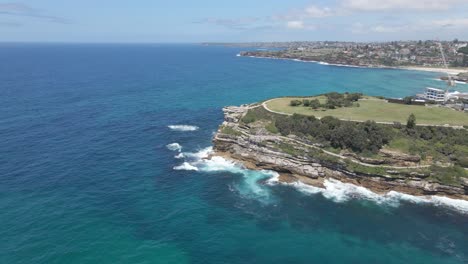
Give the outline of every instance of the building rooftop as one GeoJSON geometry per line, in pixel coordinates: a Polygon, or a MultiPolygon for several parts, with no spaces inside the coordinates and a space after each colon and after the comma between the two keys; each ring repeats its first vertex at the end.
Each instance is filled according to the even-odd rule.
{"type": "Polygon", "coordinates": [[[437,88],[427,87],[425,88],[428,90],[440,92],[445,92],[445,90],[437,88]]]}

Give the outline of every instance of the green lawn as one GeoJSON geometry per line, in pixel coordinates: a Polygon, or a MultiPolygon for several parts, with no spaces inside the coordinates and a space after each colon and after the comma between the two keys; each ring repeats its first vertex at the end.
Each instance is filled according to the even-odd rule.
{"type": "MultiPolygon", "coordinates": [[[[314,99],[314,97],[308,98],[294,98],[279,98],[271,100],[267,103],[267,107],[274,111],[291,114],[295,113],[305,115],[313,115],[317,117],[332,116],[345,120],[358,120],[360,121],[373,120],[377,122],[392,122],[396,121],[405,124],[408,117],[412,112],[416,117],[417,124],[444,125],[468,125],[468,114],[450,109],[436,106],[428,107],[423,106],[407,105],[388,103],[384,100],[373,98],[359,101],[360,107],[346,107],[335,109],[322,109],[314,110],[309,107],[299,106],[293,107],[289,105],[290,101],[295,99],[299,100],[308,99],[314,99]]],[[[320,101],[324,100],[322,97],[320,101]]]]}

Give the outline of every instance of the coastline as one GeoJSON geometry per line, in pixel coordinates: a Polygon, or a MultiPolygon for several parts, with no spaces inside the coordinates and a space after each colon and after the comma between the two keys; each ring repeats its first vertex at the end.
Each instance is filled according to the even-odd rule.
{"type": "Polygon", "coordinates": [[[444,73],[452,75],[457,75],[461,73],[468,72],[468,68],[462,68],[458,69],[450,68],[449,69],[441,68],[425,67],[421,66],[405,66],[403,67],[397,67],[398,69],[409,70],[422,71],[431,72],[444,73]]]}
{"type": "Polygon", "coordinates": [[[280,175],[274,179],[283,184],[303,184],[315,188],[322,188],[315,190],[321,192],[327,190],[327,184],[333,184],[334,180],[339,184],[350,184],[356,188],[363,188],[383,197],[394,194],[393,192],[420,197],[444,197],[457,200],[468,201],[468,179],[461,180],[460,184],[447,184],[438,180],[426,179],[429,175],[423,166],[412,165],[412,161],[405,156],[392,156],[395,162],[402,162],[407,165],[376,165],[359,159],[337,155],[300,141],[293,137],[286,137],[264,132],[261,125],[247,125],[240,122],[247,112],[259,106],[250,105],[224,107],[224,121],[214,136],[213,141],[213,154],[207,158],[218,156],[242,164],[244,168],[255,170],[263,170],[274,171],[280,175]]]}
{"type": "Polygon", "coordinates": [[[460,69],[448,68],[450,69],[435,67],[413,66],[396,66],[374,65],[352,65],[331,63],[320,61],[309,60],[305,60],[298,58],[286,58],[278,57],[256,56],[250,56],[252,55],[247,56],[239,54],[235,56],[242,57],[246,57],[264,59],[288,60],[292,61],[301,62],[314,63],[324,65],[334,66],[341,67],[362,68],[371,69],[373,68],[378,69],[389,69],[408,70],[430,72],[443,73],[453,75],[457,75],[461,73],[468,72],[468,68],[458,68],[460,69]]]}
{"type": "Polygon", "coordinates": [[[299,184],[303,184],[307,186],[323,189],[325,190],[325,181],[337,181],[346,184],[350,184],[356,187],[362,187],[378,195],[383,196],[387,195],[391,192],[396,192],[405,195],[409,195],[419,199],[424,199],[429,201],[431,197],[439,197],[468,202],[468,196],[464,195],[455,195],[444,193],[443,195],[439,194],[426,194],[422,191],[413,187],[391,185],[384,181],[375,181],[370,178],[369,179],[363,178],[357,178],[341,177],[337,174],[324,177],[312,178],[310,176],[276,170],[270,166],[257,164],[256,161],[237,157],[228,152],[216,151],[209,157],[217,156],[238,163],[247,169],[257,171],[268,170],[276,172],[278,176],[275,180],[279,183],[284,185],[299,184]]]}

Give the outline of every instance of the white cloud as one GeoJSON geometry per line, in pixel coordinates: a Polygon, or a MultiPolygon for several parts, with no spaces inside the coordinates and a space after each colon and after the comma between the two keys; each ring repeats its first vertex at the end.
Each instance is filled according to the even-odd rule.
{"type": "Polygon", "coordinates": [[[362,23],[358,22],[357,22],[353,24],[352,24],[351,28],[351,32],[357,34],[367,33],[368,30],[366,28],[362,23]]]}
{"type": "Polygon", "coordinates": [[[435,20],[431,22],[432,25],[440,27],[468,27],[468,18],[460,18],[452,19],[453,18],[449,19],[435,20]]]}
{"type": "Polygon", "coordinates": [[[437,11],[451,9],[456,5],[466,3],[466,0],[343,0],[342,5],[343,8],[355,11],[380,11],[403,10],[432,11],[437,11]]]}
{"type": "Polygon", "coordinates": [[[39,9],[34,8],[24,4],[18,3],[0,3],[0,15],[14,16],[23,17],[29,17],[38,19],[42,19],[50,22],[66,24],[72,23],[68,19],[64,18],[45,14],[39,9]]]}
{"type": "Polygon", "coordinates": [[[407,24],[402,24],[398,25],[392,24],[365,25],[359,22],[352,25],[350,29],[351,32],[356,34],[375,33],[400,33],[405,32],[409,33],[428,32],[435,32],[449,28],[454,29],[460,32],[464,29],[468,28],[468,18],[454,18],[452,19],[430,20],[422,20],[407,24]]]}
{"type": "Polygon", "coordinates": [[[210,24],[218,26],[221,26],[229,29],[242,30],[250,29],[254,28],[258,28],[261,23],[261,19],[257,17],[244,17],[242,18],[236,18],[232,19],[228,18],[207,18],[195,21],[192,23],[199,24],[210,24]]]}
{"type": "Polygon", "coordinates": [[[322,8],[315,6],[310,6],[305,9],[305,16],[309,18],[320,18],[334,15],[332,10],[330,8],[326,7],[322,8]]]}
{"type": "Polygon", "coordinates": [[[286,25],[288,27],[286,28],[293,29],[304,29],[305,26],[303,21],[300,21],[297,20],[293,21],[288,21],[286,25]]]}
{"type": "Polygon", "coordinates": [[[408,27],[406,26],[393,26],[377,25],[379,26],[372,27],[371,30],[372,32],[381,33],[394,33],[403,31],[408,30],[408,27]]]}

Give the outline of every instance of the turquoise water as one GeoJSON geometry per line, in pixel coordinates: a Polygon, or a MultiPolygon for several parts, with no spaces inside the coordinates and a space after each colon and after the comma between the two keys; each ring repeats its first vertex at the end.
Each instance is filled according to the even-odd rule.
{"type": "Polygon", "coordinates": [[[348,186],[334,184],[325,192],[294,186],[285,186],[269,183],[273,173],[248,171],[223,160],[208,162],[201,159],[209,149],[213,133],[222,121],[222,106],[254,102],[276,96],[315,94],[330,91],[357,91],[369,94],[400,97],[420,92],[425,86],[441,86],[436,74],[412,71],[349,68],[288,61],[235,57],[239,49],[190,45],[74,45],[44,44],[0,44],[0,213],[0,263],[468,263],[468,214],[446,206],[397,198],[379,198],[360,190],[350,191],[348,186]],[[199,127],[193,131],[170,130],[169,125],[189,125],[199,127]],[[167,149],[169,143],[179,143],[181,151],[167,149]]]}

